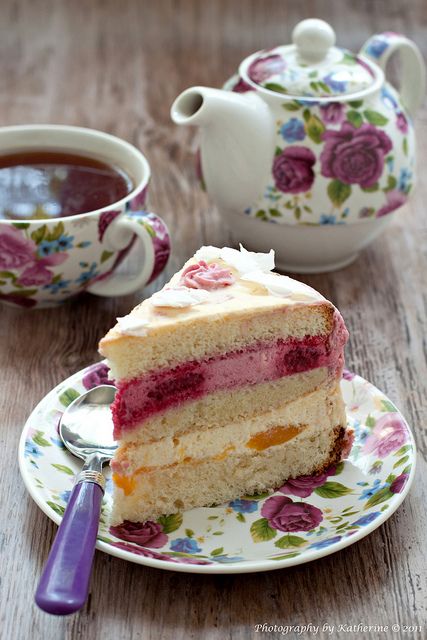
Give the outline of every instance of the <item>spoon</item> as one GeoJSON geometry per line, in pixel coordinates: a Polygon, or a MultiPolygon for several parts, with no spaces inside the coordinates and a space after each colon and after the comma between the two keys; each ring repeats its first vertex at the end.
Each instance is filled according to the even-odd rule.
{"type": "Polygon", "coordinates": [[[117,390],[113,385],[100,385],[82,395],[72,402],[61,417],[59,425],[59,434],[66,448],[74,455],[85,460],[81,473],[76,476],[75,483],[36,592],[35,599],[38,606],[47,613],[64,615],[76,612],[83,606],[87,598],[92,564],[97,536],[101,505],[105,486],[105,479],[102,473],[102,465],[111,459],[117,447],[116,443],[113,439],[113,428],[110,407],[117,390]]]}

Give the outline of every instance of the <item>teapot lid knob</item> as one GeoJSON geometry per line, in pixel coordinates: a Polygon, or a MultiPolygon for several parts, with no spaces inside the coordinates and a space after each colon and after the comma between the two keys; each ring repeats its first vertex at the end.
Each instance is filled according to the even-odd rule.
{"type": "Polygon", "coordinates": [[[306,19],[297,24],[292,33],[292,40],[296,47],[298,55],[302,61],[314,63],[319,62],[325,58],[330,48],[334,46],[336,38],[335,33],[331,26],[325,21],[318,19],[306,19]]]}

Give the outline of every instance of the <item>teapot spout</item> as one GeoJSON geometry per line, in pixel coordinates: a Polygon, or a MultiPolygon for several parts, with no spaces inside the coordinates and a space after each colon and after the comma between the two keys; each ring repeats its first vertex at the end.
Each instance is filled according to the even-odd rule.
{"type": "Polygon", "coordinates": [[[202,171],[207,190],[222,210],[242,211],[263,195],[263,190],[268,181],[274,156],[275,133],[274,122],[268,106],[254,91],[241,94],[204,87],[194,87],[183,92],[174,102],[171,109],[171,117],[176,124],[200,126],[201,130],[200,150],[202,171]]]}

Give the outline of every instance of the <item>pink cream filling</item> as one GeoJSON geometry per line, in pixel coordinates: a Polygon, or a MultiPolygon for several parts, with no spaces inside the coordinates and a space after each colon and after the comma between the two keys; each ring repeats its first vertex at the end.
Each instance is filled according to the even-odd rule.
{"type": "Polygon", "coordinates": [[[309,371],[321,367],[328,367],[333,376],[340,376],[344,365],[343,350],[348,334],[341,316],[336,311],[333,333],[326,335],[307,336],[302,339],[290,338],[285,340],[281,339],[271,342],[258,342],[248,348],[215,356],[199,361],[190,361],[179,365],[171,369],[163,369],[118,384],[118,392],[112,407],[114,426],[114,438],[118,439],[125,432],[140,424],[154,414],[220,390],[239,388],[275,380],[298,373],[309,371]]]}

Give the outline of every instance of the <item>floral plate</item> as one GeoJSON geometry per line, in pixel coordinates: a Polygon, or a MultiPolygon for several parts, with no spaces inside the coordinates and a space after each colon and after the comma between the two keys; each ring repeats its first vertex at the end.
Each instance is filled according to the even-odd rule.
{"type": "MultiPolygon", "coordinates": [[[[409,489],[414,476],[416,451],[413,437],[405,420],[390,400],[374,386],[360,377],[346,372],[342,381],[342,389],[347,408],[348,421],[355,431],[355,439],[349,458],[318,477],[301,477],[287,482],[273,494],[246,496],[217,507],[194,509],[185,513],[162,517],[158,521],[139,524],[125,522],[117,527],[109,527],[108,520],[112,501],[110,471],[106,470],[107,483],[100,522],[97,548],[122,559],[154,567],[179,571],[205,573],[241,573],[276,569],[304,563],[335,552],[361,539],[385,521],[401,504],[409,489]]],[[[65,408],[85,390],[107,381],[107,366],[99,362],[75,374],[53,389],[35,408],[24,427],[19,446],[20,470],[29,493],[44,512],[56,523],[60,523],[73,483],[74,476],[82,465],[62,445],[57,432],[58,421],[65,408]]]]}

